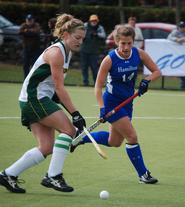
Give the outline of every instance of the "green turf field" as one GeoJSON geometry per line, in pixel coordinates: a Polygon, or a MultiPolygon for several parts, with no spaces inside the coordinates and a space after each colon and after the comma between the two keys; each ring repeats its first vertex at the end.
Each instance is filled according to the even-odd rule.
{"type": "MultiPolygon", "coordinates": [[[[184,148],[185,144],[185,92],[179,91],[161,91],[150,90],[147,94],[140,98],[135,98],[135,107],[133,123],[138,132],[139,138],[146,164],[151,171],[153,176],[159,178],[159,183],[155,185],[150,185],[138,184],[138,180],[135,172],[125,153],[124,145],[119,148],[103,148],[108,155],[109,160],[103,160],[96,152],[91,144],[79,147],[76,151],[67,158],[64,169],[64,176],[70,185],[76,189],[73,193],[63,193],[57,192],[51,189],[47,189],[41,186],[40,182],[47,170],[50,157],[41,164],[24,172],[20,177],[27,182],[23,185],[26,189],[28,194],[20,195],[10,193],[0,186],[0,207],[7,207],[77,207],[143,207],[185,207],[185,167],[184,162],[185,156],[185,152],[184,148]],[[110,198],[107,200],[101,200],[98,193],[102,190],[106,190],[110,192],[110,198]]],[[[20,125],[18,102],[17,100],[21,85],[0,83],[0,92],[1,96],[0,103],[0,170],[2,170],[18,158],[27,150],[33,147],[36,143],[30,132],[20,125]]],[[[87,119],[87,125],[92,124],[97,118],[99,112],[94,95],[93,88],[73,87],[67,87],[74,102],[81,112],[87,119]]],[[[102,124],[98,129],[108,130],[108,124],[102,124]]]]}

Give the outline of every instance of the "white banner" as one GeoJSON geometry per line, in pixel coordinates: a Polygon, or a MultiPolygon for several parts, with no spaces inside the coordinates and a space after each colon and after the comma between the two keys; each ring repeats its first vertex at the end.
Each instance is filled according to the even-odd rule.
{"type": "MultiPolygon", "coordinates": [[[[149,39],[145,40],[145,50],[151,57],[156,64],[157,64],[161,71],[163,76],[185,76],[185,44],[180,44],[164,39],[149,39]]],[[[150,74],[150,72],[145,66],[144,68],[144,74],[146,75],[150,74]]]]}

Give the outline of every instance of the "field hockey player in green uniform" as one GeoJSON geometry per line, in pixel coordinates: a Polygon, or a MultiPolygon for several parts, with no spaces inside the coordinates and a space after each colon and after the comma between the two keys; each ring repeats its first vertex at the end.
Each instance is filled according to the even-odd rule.
{"type": "Polygon", "coordinates": [[[18,176],[27,169],[40,163],[50,154],[52,155],[48,171],[43,179],[42,178],[41,184],[46,187],[65,192],[72,192],[74,189],[65,182],[62,172],[65,159],[69,152],[69,148],[76,131],[75,127],[82,130],[85,125],[85,120],[74,106],[68,93],[64,85],[64,78],[70,62],[71,56],[71,52],[78,52],[85,36],[84,23],[80,20],[68,14],[58,15],[54,33],[54,35],[58,38],[58,42],[49,47],[42,53],[33,66],[23,84],[19,98],[21,113],[22,125],[27,126],[31,131],[38,142],[38,146],[29,150],[23,154],[23,156],[10,166],[0,173],[0,185],[4,186],[10,191],[16,193],[24,193],[27,191],[18,185],[19,181],[18,176]],[[72,117],[72,122],[57,104],[52,99],[55,92],[60,100],[71,115],[72,117]],[[54,135],[56,129],[60,133],[55,139],[54,135]]]}

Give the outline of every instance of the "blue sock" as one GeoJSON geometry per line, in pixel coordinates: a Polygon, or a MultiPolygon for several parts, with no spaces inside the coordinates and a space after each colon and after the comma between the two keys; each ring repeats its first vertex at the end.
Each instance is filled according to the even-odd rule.
{"type": "Polygon", "coordinates": [[[144,175],[147,170],[144,163],[141,151],[139,144],[132,145],[126,144],[126,151],[129,158],[136,170],[140,178],[143,175],[143,173],[144,175]]]}
{"type": "MultiPolygon", "coordinates": [[[[94,132],[90,133],[94,139],[98,144],[104,145],[110,147],[109,143],[108,145],[109,132],[105,131],[97,131],[99,132],[94,132]]],[[[81,143],[83,144],[87,143],[91,143],[91,140],[89,139],[87,135],[82,139],[81,143]]]]}

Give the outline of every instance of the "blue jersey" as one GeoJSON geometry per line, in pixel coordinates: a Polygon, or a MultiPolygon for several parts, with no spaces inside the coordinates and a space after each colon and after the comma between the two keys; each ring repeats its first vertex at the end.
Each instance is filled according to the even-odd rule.
{"type": "Polygon", "coordinates": [[[133,47],[131,51],[130,57],[127,59],[122,58],[118,53],[116,49],[109,52],[108,56],[109,55],[112,61],[112,65],[107,77],[106,89],[106,93],[107,92],[113,95],[113,96],[123,100],[126,99],[134,94],[134,90],[135,82],[137,77],[138,67],[141,61],[138,50],[137,48],[133,47]]]}
{"type": "MultiPolygon", "coordinates": [[[[118,53],[116,49],[108,53],[112,61],[112,65],[108,74],[105,93],[103,95],[104,104],[106,113],[110,112],[112,110],[126,99],[131,96],[133,95],[134,91],[135,82],[137,77],[138,67],[141,61],[138,50],[134,46],[131,51],[130,57],[127,59],[122,58],[118,53]]],[[[112,123],[118,120],[123,117],[128,116],[132,120],[132,116],[133,106],[131,101],[130,103],[123,107],[117,112],[111,116],[108,120],[109,123],[112,123]]]]}

